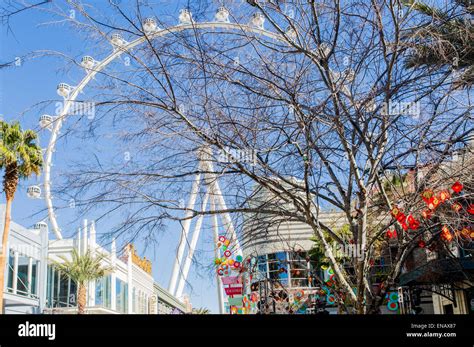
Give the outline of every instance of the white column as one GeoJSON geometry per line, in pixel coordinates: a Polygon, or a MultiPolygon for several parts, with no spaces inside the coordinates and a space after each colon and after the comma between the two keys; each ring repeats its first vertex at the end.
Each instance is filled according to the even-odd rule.
{"type": "Polygon", "coordinates": [[[40,260],[38,264],[37,281],[39,301],[39,314],[43,313],[43,311],[46,305],[47,293],[47,285],[48,279],[47,275],[48,269],[48,257],[49,239],[48,235],[49,231],[47,227],[41,229],[41,243],[40,260]]]}
{"type": "Polygon", "coordinates": [[[81,240],[81,228],[78,228],[77,231],[77,252],[80,254],[82,254],[81,243],[82,243],[81,240]]]}
{"type": "Polygon", "coordinates": [[[190,199],[188,203],[180,239],[176,257],[173,268],[172,275],[169,286],[168,290],[173,296],[175,293],[179,272],[180,273],[181,268],[181,264],[188,238],[188,235],[191,223],[191,218],[199,189],[201,174],[197,174],[194,181],[192,186],[190,199]]]}
{"type": "Polygon", "coordinates": [[[95,221],[91,221],[90,223],[89,230],[89,247],[93,255],[95,253],[96,247],[96,236],[95,221]]]}
{"type": "Polygon", "coordinates": [[[116,243],[115,239],[112,240],[111,251],[111,260],[112,266],[114,269],[111,274],[111,308],[112,310],[116,310],[116,273],[115,275],[116,269],[115,271],[116,263],[116,243]]]}
{"type": "MultiPolygon", "coordinates": [[[[202,224],[204,215],[200,215],[196,223],[191,242],[188,254],[185,260],[184,266],[178,283],[178,287],[176,293],[176,297],[180,298],[183,292],[184,288],[192,261],[195,249],[197,245],[197,242],[199,238],[202,224]]],[[[205,195],[202,204],[201,211],[205,212],[209,197],[209,189],[205,195]]]]}
{"type": "Polygon", "coordinates": [[[18,261],[19,255],[18,251],[14,251],[14,255],[13,274],[13,282],[12,284],[13,294],[16,294],[17,292],[17,286],[18,268],[18,261]]]}
{"type": "Polygon", "coordinates": [[[83,222],[83,241],[82,245],[83,251],[82,249],[82,254],[84,254],[87,252],[88,248],[88,230],[87,232],[88,227],[87,223],[87,219],[84,219],[83,222]]]}
{"type": "MultiPolygon", "coordinates": [[[[88,242],[89,248],[93,257],[95,255],[96,243],[96,239],[95,222],[91,220],[89,227],[89,238],[88,242]]],[[[96,302],[96,281],[90,281],[88,290],[89,296],[89,306],[95,306],[96,302]]]]}
{"type": "MultiPolygon", "coordinates": [[[[218,298],[219,311],[220,315],[224,313],[224,301],[222,287],[222,281],[220,277],[216,271],[216,282],[218,298]]],[[[218,218],[217,214],[212,215],[213,220],[214,238],[214,242],[215,258],[219,258],[220,257],[220,253],[218,248],[217,247],[218,238],[219,234],[218,229],[218,218]]],[[[214,196],[211,196],[211,211],[215,211],[215,201],[214,196]]]]}
{"type": "Polygon", "coordinates": [[[132,294],[133,282],[133,276],[132,255],[132,251],[131,247],[129,247],[127,261],[127,275],[128,289],[128,293],[127,298],[128,296],[128,301],[127,308],[128,314],[132,314],[133,312],[133,306],[132,308],[133,302],[132,303],[133,298],[132,294]]]}

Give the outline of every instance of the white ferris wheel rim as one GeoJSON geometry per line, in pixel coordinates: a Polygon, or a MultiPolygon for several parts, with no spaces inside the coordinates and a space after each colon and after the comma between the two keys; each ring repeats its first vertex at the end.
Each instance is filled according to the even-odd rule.
{"type": "Polygon", "coordinates": [[[262,28],[246,24],[213,21],[210,22],[179,24],[175,26],[158,30],[144,35],[116,49],[91,69],[86,69],[87,74],[73,90],[71,94],[64,98],[65,102],[60,114],[56,117],[51,131],[51,135],[45,155],[44,180],[44,188],[45,192],[44,197],[47,207],[49,220],[53,231],[57,239],[63,239],[56,217],[52,200],[51,189],[51,171],[53,154],[62,124],[67,117],[70,107],[77,97],[87,85],[92,80],[96,74],[100,72],[123,53],[147,41],[170,34],[191,29],[224,29],[233,30],[238,29],[245,32],[249,32],[261,35],[271,39],[288,43],[287,39],[283,35],[272,32],[262,28]]]}

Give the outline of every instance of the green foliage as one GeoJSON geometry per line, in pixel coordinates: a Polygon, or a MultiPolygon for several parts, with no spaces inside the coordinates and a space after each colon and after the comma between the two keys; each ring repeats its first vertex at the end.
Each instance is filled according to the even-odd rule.
{"type": "Polygon", "coordinates": [[[198,314],[202,315],[211,313],[210,312],[209,309],[205,308],[200,308],[196,309],[193,309],[192,313],[194,314],[198,314]]]}
{"type": "Polygon", "coordinates": [[[474,82],[474,25],[470,22],[474,13],[474,6],[469,6],[468,1],[453,1],[453,5],[461,5],[453,7],[451,11],[445,11],[417,0],[405,0],[404,4],[414,10],[427,19],[426,23],[409,31],[404,37],[412,44],[411,50],[406,62],[407,67],[415,68],[424,66],[429,67],[446,68],[456,70],[460,72],[460,74],[453,86],[462,88],[471,86],[474,82]]]}
{"type": "Polygon", "coordinates": [[[22,131],[20,124],[17,122],[10,124],[0,120],[0,167],[7,169],[12,166],[17,168],[19,178],[26,178],[34,174],[40,174],[43,163],[41,148],[39,146],[36,142],[37,138],[37,134],[32,130],[26,130],[22,131]]]}
{"type": "Polygon", "coordinates": [[[98,253],[94,257],[89,249],[83,256],[77,250],[73,249],[70,260],[65,256],[60,256],[62,262],[53,262],[53,266],[63,274],[70,277],[78,285],[84,285],[88,282],[101,278],[113,270],[113,267],[107,266],[103,266],[102,262],[106,257],[104,254],[98,253]]]}
{"type": "MultiPolygon", "coordinates": [[[[330,260],[326,257],[323,245],[320,242],[314,235],[311,239],[314,243],[313,247],[309,252],[309,256],[320,265],[328,265],[330,260]]],[[[335,232],[341,239],[350,239],[351,237],[350,227],[349,224],[345,224],[345,225],[335,232]]],[[[330,235],[325,234],[325,240],[329,243],[334,242],[330,235]]],[[[345,258],[336,253],[335,256],[336,260],[341,261],[345,259],[345,258]]]]}

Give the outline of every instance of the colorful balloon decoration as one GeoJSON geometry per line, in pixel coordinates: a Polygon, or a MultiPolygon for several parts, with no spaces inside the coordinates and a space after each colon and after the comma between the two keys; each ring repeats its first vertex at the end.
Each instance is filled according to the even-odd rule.
{"type": "Polygon", "coordinates": [[[230,307],[230,314],[240,314],[249,313],[252,308],[255,307],[256,299],[249,296],[243,295],[243,282],[241,273],[243,269],[242,264],[243,259],[241,255],[237,255],[233,258],[233,253],[231,249],[231,240],[227,239],[223,234],[218,237],[217,247],[223,256],[214,260],[216,267],[217,274],[221,277],[221,280],[224,287],[224,293],[228,296],[227,301],[230,307]]]}
{"type": "Polygon", "coordinates": [[[396,292],[390,292],[386,294],[386,299],[388,300],[387,305],[388,310],[393,311],[397,311],[399,307],[398,300],[398,293],[396,292]]]}
{"type": "Polygon", "coordinates": [[[321,286],[321,290],[320,291],[319,296],[326,296],[326,301],[327,305],[334,305],[336,302],[336,296],[330,291],[335,289],[336,282],[335,279],[334,270],[330,267],[322,265],[321,268],[324,272],[323,277],[325,283],[326,284],[321,286]]]}

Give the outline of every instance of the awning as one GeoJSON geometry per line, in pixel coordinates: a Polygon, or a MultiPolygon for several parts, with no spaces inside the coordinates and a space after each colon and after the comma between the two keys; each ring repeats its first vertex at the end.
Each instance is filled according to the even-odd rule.
{"type": "Polygon", "coordinates": [[[450,258],[448,259],[438,259],[430,261],[414,270],[399,276],[399,285],[402,286],[436,284],[448,284],[465,280],[474,282],[474,259],[466,258],[461,259],[457,258],[450,258]]]}

